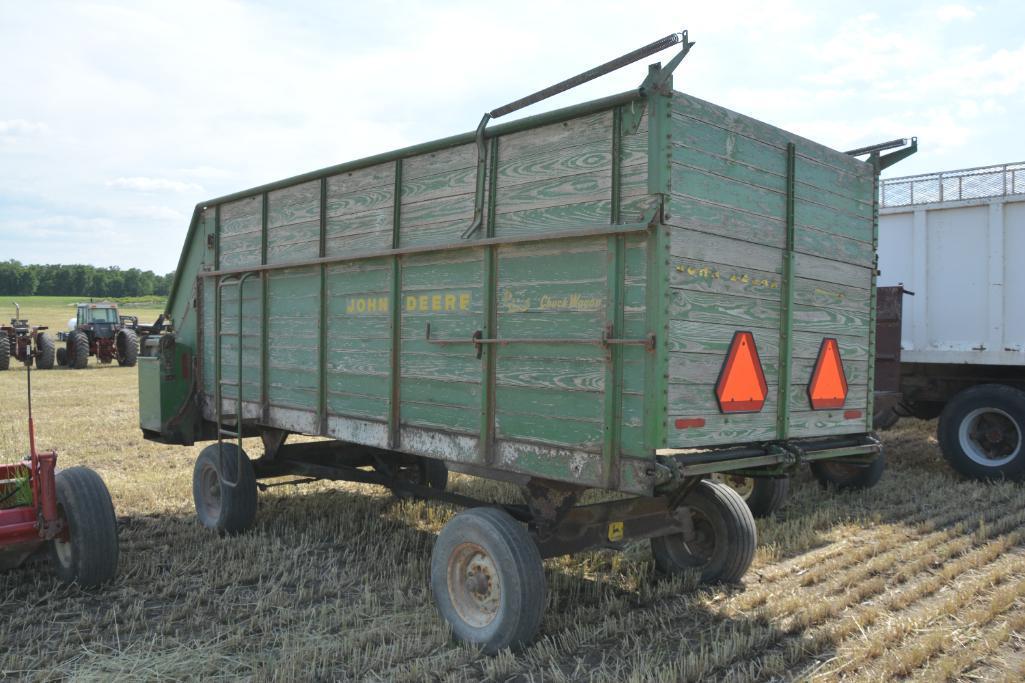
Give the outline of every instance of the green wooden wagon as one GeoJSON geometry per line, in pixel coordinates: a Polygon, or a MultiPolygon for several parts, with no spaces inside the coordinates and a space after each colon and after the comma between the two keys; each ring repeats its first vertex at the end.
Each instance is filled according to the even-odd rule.
{"type": "Polygon", "coordinates": [[[258,479],[290,475],[378,483],[405,495],[432,497],[468,507],[445,526],[433,551],[431,583],[440,610],[458,637],[492,651],[529,642],[537,631],[546,599],[542,558],[650,537],[656,566],[664,572],[696,571],[707,581],[739,581],[752,559],[756,540],[752,514],[735,491],[708,478],[718,472],[770,483],[759,496],[776,496],[780,479],[801,463],[812,463],[819,477],[842,485],[871,484],[882,466],[880,444],[871,436],[877,181],[878,170],[910,150],[858,159],[672,89],[672,73],[692,44],[678,34],[485,116],[477,131],[340,165],[200,203],[192,218],[161,331],[146,338],[139,364],[141,426],[147,438],[174,444],[214,441],[197,460],[193,486],[202,523],[229,534],[246,530],[255,518],[258,479]],[[683,48],[665,67],[653,64],[639,89],[489,128],[496,117],[674,44],[683,48]],[[448,470],[513,482],[524,487],[523,505],[494,505],[444,491],[448,470]],[[604,503],[576,505],[588,488],[629,494],[604,503]],[[265,453],[251,461],[241,449],[241,436],[261,436],[265,453]],[[289,434],[321,436],[323,440],[286,444],[289,434]]]}

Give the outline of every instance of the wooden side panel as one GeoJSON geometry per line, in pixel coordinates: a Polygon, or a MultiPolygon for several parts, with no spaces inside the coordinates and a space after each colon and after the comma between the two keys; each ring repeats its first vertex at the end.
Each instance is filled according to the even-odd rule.
{"type": "Polygon", "coordinates": [[[476,145],[468,144],[410,158],[403,162],[402,177],[401,218],[399,242],[401,246],[415,246],[452,243],[461,240],[460,235],[473,221],[476,186],[477,154],[476,145]]]}
{"type": "Polygon", "coordinates": [[[326,322],[326,406],[329,415],[386,421],[388,416],[390,395],[389,377],[391,340],[390,333],[390,296],[391,268],[390,259],[382,258],[337,264],[326,268],[327,317],[326,322]]]}
{"type": "Polygon", "coordinates": [[[501,247],[498,251],[498,337],[512,342],[499,348],[496,366],[496,432],[498,438],[520,439],[589,451],[600,451],[603,437],[604,386],[606,365],[604,348],[594,342],[600,341],[606,316],[607,264],[606,238],[602,237],[501,247]],[[517,343],[522,339],[575,340],[579,343],[517,343]]]}
{"type": "Polygon", "coordinates": [[[325,256],[334,257],[391,247],[395,178],[395,162],[389,162],[333,176],[327,179],[325,247],[325,256]]]}
{"type": "Polygon", "coordinates": [[[689,96],[676,94],[672,122],[672,196],[666,221],[672,228],[670,267],[670,447],[706,446],[776,438],[783,309],[787,192],[786,144],[795,142],[794,249],[793,331],[789,399],[789,436],[796,437],[863,432],[866,428],[871,272],[874,263],[872,175],[867,165],[805,139],[689,96]],[[752,331],[768,385],[768,397],[760,413],[722,415],[714,391],[733,336],[737,330],[752,331]],[[824,336],[838,339],[850,390],[845,411],[812,411],[806,389],[824,336]]]}
{"type": "Polygon", "coordinates": [[[319,254],[320,234],[320,181],[312,181],[268,193],[267,240],[267,262],[271,264],[288,263],[316,258],[319,254]]]}
{"type": "Polygon", "coordinates": [[[258,197],[250,197],[220,205],[220,268],[234,268],[260,264],[262,256],[262,200],[258,197]]]}
{"type": "Polygon", "coordinates": [[[319,348],[320,274],[318,268],[305,267],[271,272],[268,280],[267,319],[268,323],[267,376],[268,403],[272,406],[317,411],[319,398],[319,348]]]}
{"type": "Polygon", "coordinates": [[[476,356],[474,345],[470,342],[474,332],[483,328],[484,312],[483,287],[483,253],[480,248],[412,255],[402,259],[401,279],[401,360],[400,414],[402,425],[424,427],[476,436],[480,430],[480,390],[483,364],[476,356]],[[426,337],[429,324],[431,339],[460,341],[454,344],[434,344],[426,337]]]}

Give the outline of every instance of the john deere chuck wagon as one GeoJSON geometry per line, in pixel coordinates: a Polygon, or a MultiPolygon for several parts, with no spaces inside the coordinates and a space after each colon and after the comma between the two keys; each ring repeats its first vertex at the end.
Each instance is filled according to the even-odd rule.
{"type": "Polygon", "coordinates": [[[756,541],[752,515],[736,492],[706,478],[716,472],[774,479],[807,462],[826,480],[869,483],[878,476],[880,445],[870,434],[878,170],[906,151],[861,160],[674,90],[671,74],[691,45],[677,34],[485,116],[476,132],[351,162],[205,202],[196,206],[169,300],[164,331],[147,339],[139,362],[141,425],[146,437],[170,444],[212,441],[195,463],[194,494],[201,522],[226,533],[242,532],[254,521],[258,479],[292,475],[383,484],[400,493],[436,498],[468,507],[444,526],[433,551],[431,581],[438,606],[458,637],[493,650],[527,643],[537,631],[546,597],[542,558],[649,538],[656,566],[664,572],[697,571],[707,581],[738,581],[752,560],[756,541]],[[674,44],[684,48],[664,67],[653,65],[639,89],[490,128],[487,121],[674,44]],[[524,505],[494,505],[444,491],[446,469],[521,484],[524,505]],[[587,488],[626,493],[610,502],[576,505],[587,488]],[[241,449],[240,436],[262,436],[265,453],[253,461],[241,449]],[[290,433],[328,437],[327,441],[285,443],[290,433]]]}

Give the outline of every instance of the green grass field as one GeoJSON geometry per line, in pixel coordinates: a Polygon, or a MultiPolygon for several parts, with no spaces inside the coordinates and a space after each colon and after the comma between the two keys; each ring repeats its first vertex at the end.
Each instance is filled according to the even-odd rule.
{"type": "MultiPolygon", "coordinates": [[[[526,652],[489,657],[454,643],[431,601],[427,577],[433,539],[455,509],[436,503],[396,501],[385,491],[369,486],[323,483],[264,491],[254,530],[239,537],[219,538],[197,525],[191,497],[192,466],[199,449],[146,443],[137,428],[136,370],[114,366],[97,367],[91,358],[89,369],[33,372],[39,447],[58,449],[61,466],[88,464],[106,478],[120,521],[121,565],[114,584],[92,591],[60,586],[42,561],[0,575],[0,678],[101,680],[245,678],[262,680],[501,681],[1009,680],[1025,678],[1025,492],[1021,486],[960,481],[941,460],[933,436],[935,424],[908,420],[884,435],[890,466],[880,485],[867,492],[838,494],[822,490],[803,472],[794,483],[791,502],[773,519],[758,521],[759,551],[741,587],[698,587],[654,576],[647,543],[632,544],[624,554],[598,551],[546,561],[549,601],[540,637],[526,652]]],[[[0,372],[0,457],[9,462],[26,453],[25,371],[0,372]]],[[[516,499],[509,486],[453,475],[451,489],[472,495],[516,499]]],[[[253,457],[261,452],[256,442],[246,445],[253,457]]]]}

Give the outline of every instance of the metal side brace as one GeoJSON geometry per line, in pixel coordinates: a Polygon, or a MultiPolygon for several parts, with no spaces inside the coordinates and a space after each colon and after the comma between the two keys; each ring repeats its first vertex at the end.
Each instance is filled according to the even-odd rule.
{"type": "Polygon", "coordinates": [[[475,210],[473,221],[460,236],[464,239],[469,238],[483,226],[484,218],[484,196],[487,154],[485,129],[490,119],[496,119],[544,100],[619,69],[674,45],[682,43],[681,51],[659,73],[658,83],[646,81],[639,87],[642,94],[665,83],[671,73],[687,54],[694,43],[688,41],[688,34],[685,30],[678,33],[674,33],[603,64],[546,88],[485,113],[477,127],[475,137],[478,157],[477,168],[475,210]]]}

